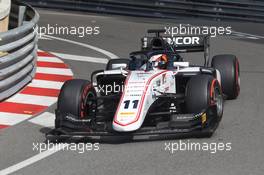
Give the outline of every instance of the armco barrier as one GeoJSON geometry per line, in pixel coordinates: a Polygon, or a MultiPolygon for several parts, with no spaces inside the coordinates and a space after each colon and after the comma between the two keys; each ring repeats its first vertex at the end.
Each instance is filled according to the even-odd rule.
{"type": "Polygon", "coordinates": [[[9,17],[10,18],[9,29],[7,32],[1,32],[0,35],[0,101],[12,95],[18,91],[33,79],[36,71],[37,47],[37,33],[33,30],[37,25],[39,18],[38,14],[31,6],[21,3],[16,2],[12,4],[11,9],[9,17]]]}
{"type": "Polygon", "coordinates": [[[190,17],[200,17],[217,20],[237,20],[241,21],[264,22],[264,0],[25,0],[34,6],[48,8],[55,8],[73,10],[104,13],[108,13],[115,14],[136,16],[153,17],[169,18],[190,17]]]}

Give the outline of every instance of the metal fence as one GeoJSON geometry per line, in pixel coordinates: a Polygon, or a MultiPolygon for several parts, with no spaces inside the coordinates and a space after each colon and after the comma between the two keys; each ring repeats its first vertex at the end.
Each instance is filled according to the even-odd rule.
{"type": "Polygon", "coordinates": [[[0,54],[1,52],[0,61],[0,101],[12,95],[18,91],[24,86],[32,80],[35,74],[36,70],[37,46],[37,35],[34,31],[34,27],[36,27],[39,17],[38,13],[31,7],[25,4],[21,3],[14,3],[11,7],[9,29],[11,29],[6,32],[0,33],[0,54]]]}
{"type": "Polygon", "coordinates": [[[84,11],[102,13],[118,14],[123,15],[139,16],[150,17],[169,18],[173,19],[181,17],[201,17],[209,19],[220,20],[237,20],[241,21],[264,22],[264,0],[25,0],[34,6],[48,8],[57,8],[62,9],[84,11]]]}

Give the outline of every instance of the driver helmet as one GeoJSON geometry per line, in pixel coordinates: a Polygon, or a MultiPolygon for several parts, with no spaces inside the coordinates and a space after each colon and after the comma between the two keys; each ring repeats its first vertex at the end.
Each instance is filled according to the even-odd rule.
{"type": "Polygon", "coordinates": [[[151,61],[155,62],[155,67],[158,67],[160,69],[166,69],[168,62],[168,56],[165,54],[161,54],[153,56],[153,60],[152,58],[151,61]]]}

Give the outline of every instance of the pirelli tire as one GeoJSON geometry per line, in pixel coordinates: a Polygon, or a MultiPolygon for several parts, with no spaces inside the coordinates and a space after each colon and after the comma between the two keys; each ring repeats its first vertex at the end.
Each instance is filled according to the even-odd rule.
{"type": "Polygon", "coordinates": [[[216,117],[217,117],[215,121],[218,123],[221,119],[223,114],[223,97],[222,93],[221,88],[217,79],[210,75],[205,75],[201,74],[203,75],[198,75],[193,77],[189,80],[187,84],[185,97],[187,112],[197,114],[203,112],[211,106],[215,106],[216,108],[216,112],[215,110],[216,117]]]}
{"type": "Polygon", "coordinates": [[[115,65],[117,65],[126,64],[126,68],[130,67],[129,66],[130,60],[125,58],[120,58],[116,59],[110,59],[107,64],[106,66],[106,70],[111,70],[115,69],[114,66],[115,65]]]}
{"type": "MultiPolygon", "coordinates": [[[[89,116],[89,108],[93,105],[97,105],[87,101],[91,98],[96,97],[96,92],[90,81],[86,80],[78,79],[72,79],[74,80],[69,80],[65,82],[61,89],[58,99],[57,111],[59,111],[59,113],[65,114],[69,113],[70,114],[78,120],[85,119],[85,117],[89,116]]],[[[61,122],[63,119],[60,117],[65,117],[65,115],[58,115],[60,116],[56,116],[55,123],[55,128],[57,128],[63,125],[61,122]]]]}
{"type": "Polygon", "coordinates": [[[223,93],[227,96],[227,99],[236,99],[238,96],[240,92],[240,74],[239,61],[237,57],[233,55],[217,55],[212,58],[211,66],[216,69],[219,70],[221,77],[221,85],[223,93]]]}

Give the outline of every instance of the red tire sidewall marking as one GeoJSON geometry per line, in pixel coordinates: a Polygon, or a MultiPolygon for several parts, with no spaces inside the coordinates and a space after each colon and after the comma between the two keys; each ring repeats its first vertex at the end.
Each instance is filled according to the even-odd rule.
{"type": "Polygon", "coordinates": [[[215,105],[214,98],[212,97],[214,97],[215,83],[217,83],[218,80],[217,79],[213,79],[213,80],[210,87],[210,98],[209,105],[212,106],[210,105],[215,105]]]}
{"type": "Polygon", "coordinates": [[[237,96],[239,94],[240,90],[239,77],[240,76],[239,73],[239,62],[237,58],[236,60],[236,64],[235,62],[236,66],[235,64],[236,72],[236,88],[235,86],[236,90],[237,96]]]}
{"type": "Polygon", "coordinates": [[[84,87],[86,88],[84,88],[82,93],[81,96],[80,112],[80,118],[84,118],[87,114],[86,104],[85,104],[87,100],[87,98],[86,100],[89,91],[92,87],[91,84],[89,84],[84,87]]]}

